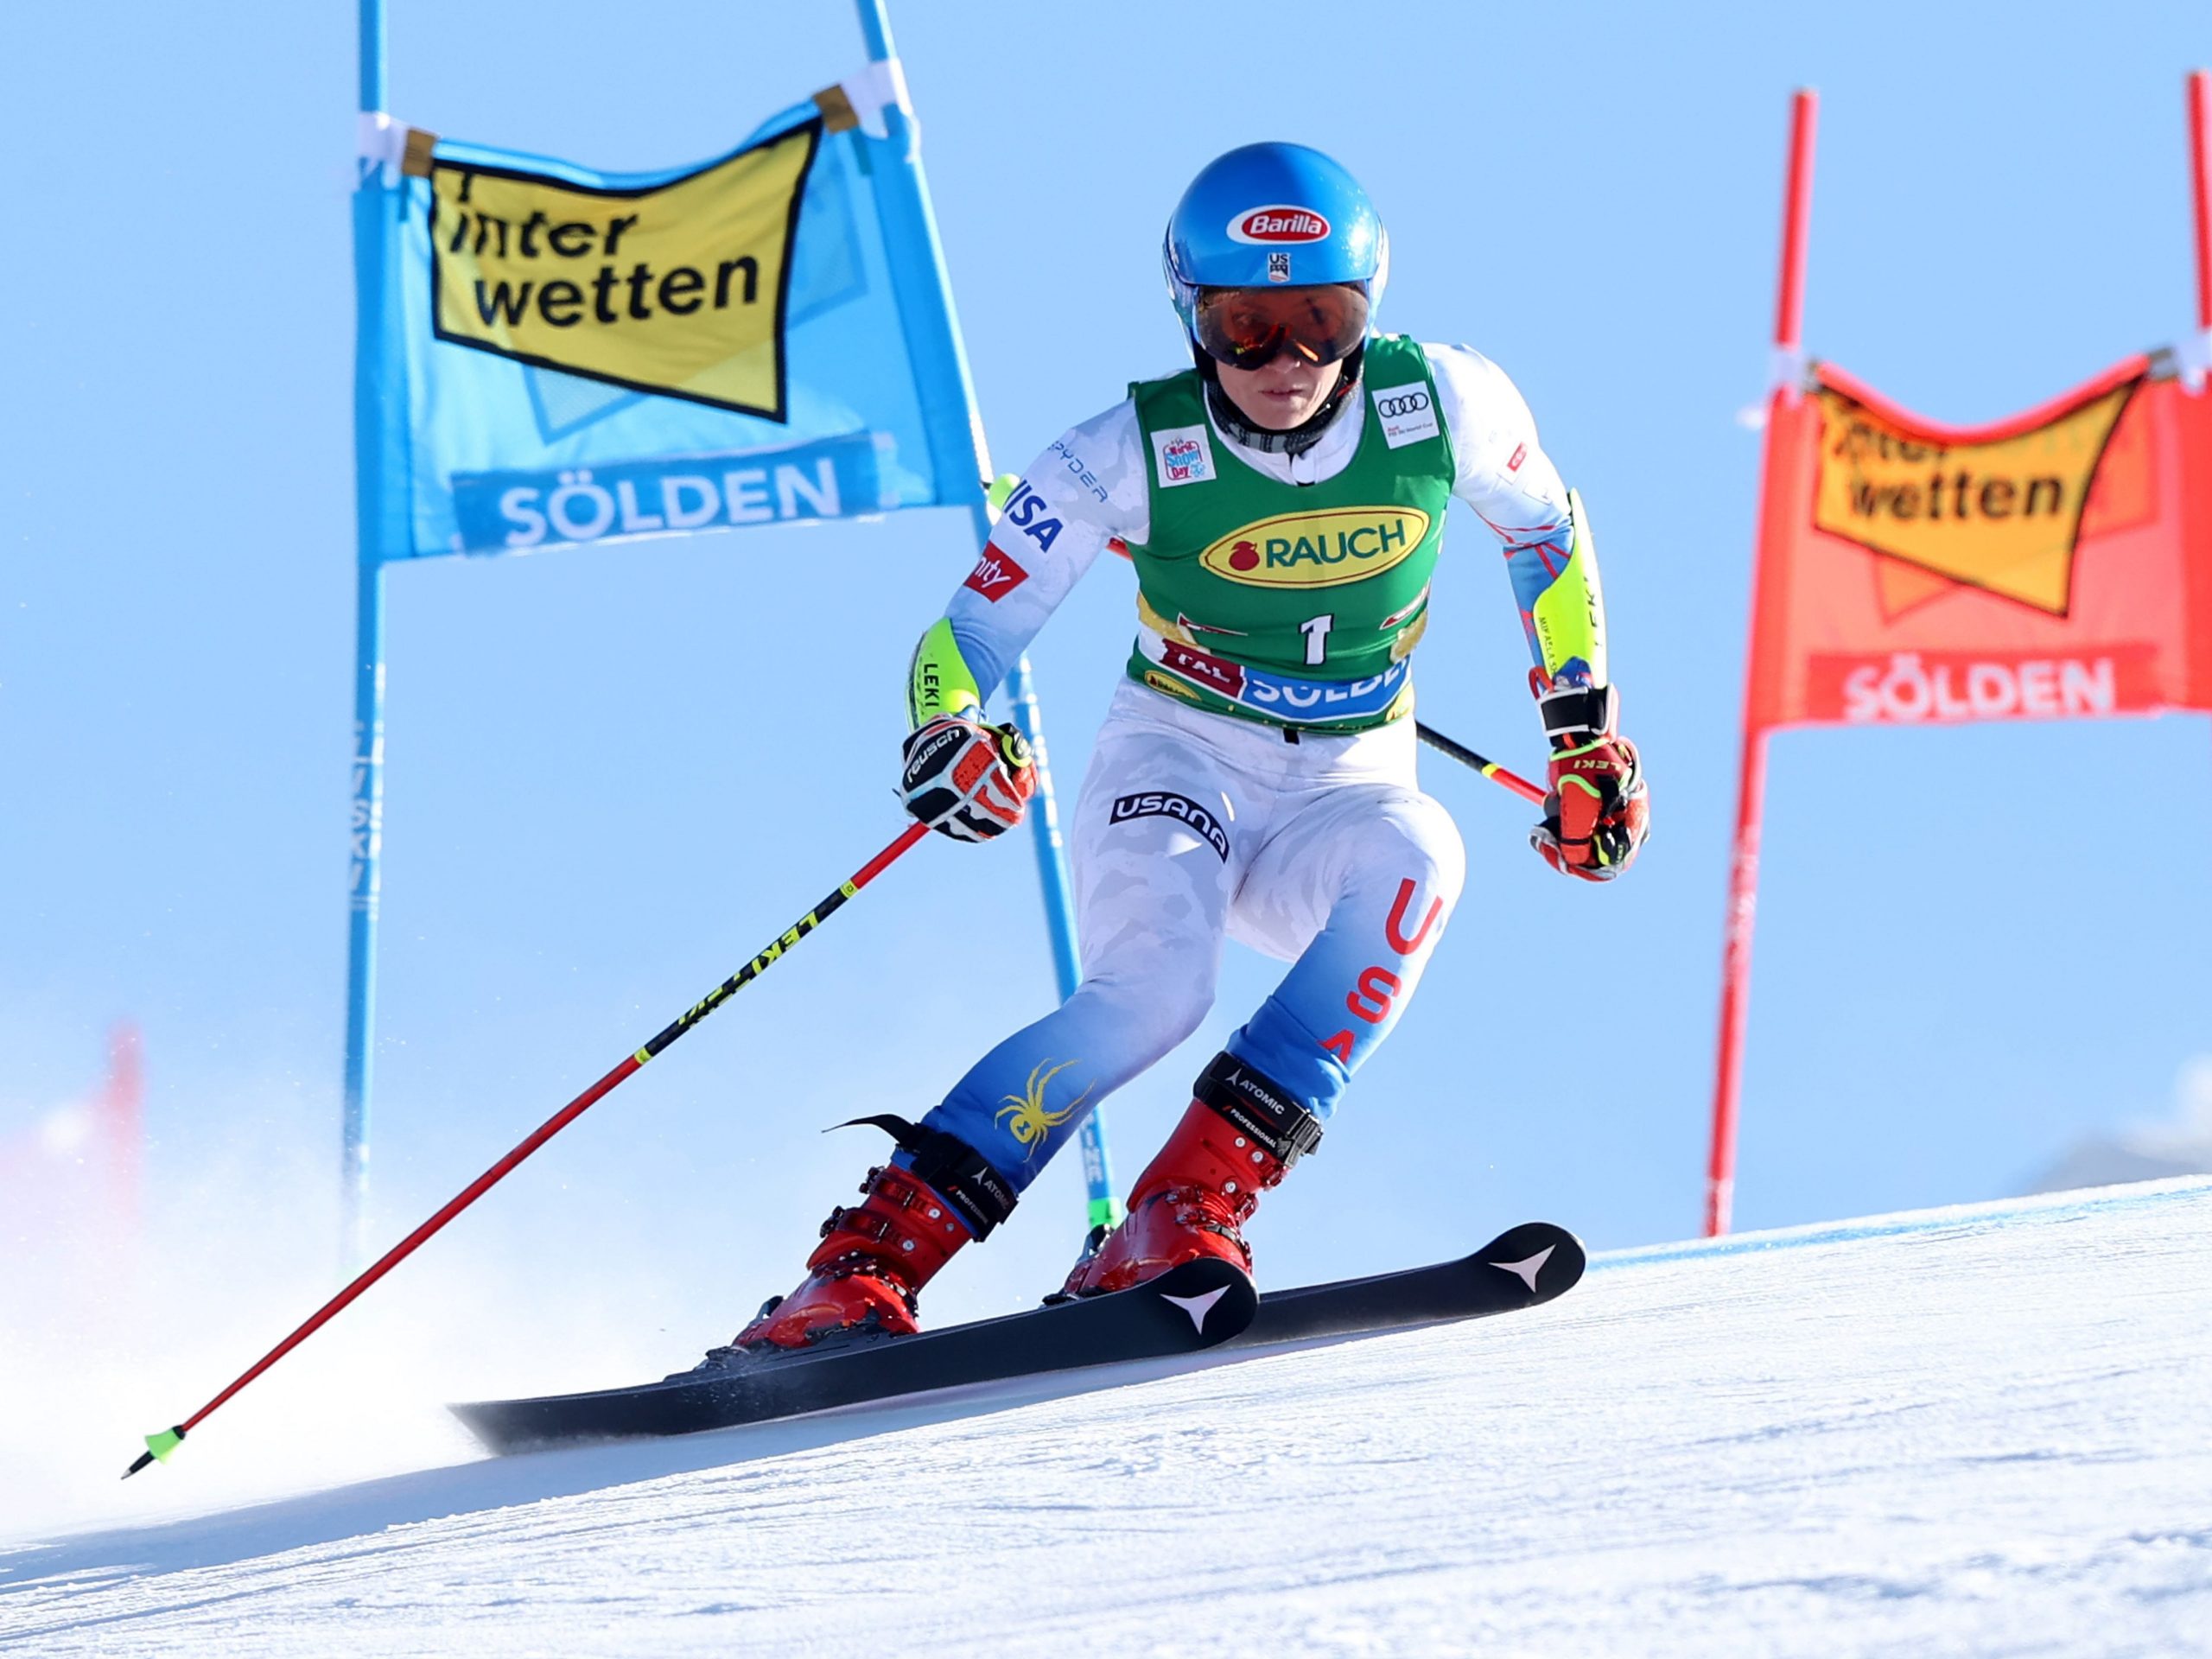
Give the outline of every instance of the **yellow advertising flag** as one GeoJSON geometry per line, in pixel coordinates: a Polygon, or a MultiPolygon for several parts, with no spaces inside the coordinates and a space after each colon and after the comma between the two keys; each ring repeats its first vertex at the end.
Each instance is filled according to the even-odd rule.
{"type": "Polygon", "coordinates": [[[2136,386],[2120,385],[2040,425],[1986,441],[1946,443],[1888,417],[1829,385],[1817,391],[1822,432],[1813,516],[1815,527],[1886,556],[1879,573],[1885,606],[1892,614],[1962,583],[2061,618],[2069,614],[2075,550],[2090,489],[2108,442],[2136,386]]]}
{"type": "Polygon", "coordinates": [[[1768,432],[1747,720],[1755,730],[1807,723],[1898,724],[2101,716],[2212,706],[2212,396],[2191,393],[2168,365],[2138,354],[2041,406],[1975,428],[1935,423],[1901,407],[1830,362],[1804,397],[1777,402],[1768,432]]]}
{"type": "Polygon", "coordinates": [[[550,174],[435,160],[431,167],[434,327],[439,339],[567,372],[782,421],[785,414],[785,302],[798,209],[822,129],[810,122],[665,184],[631,190],[583,186],[550,174]]]}

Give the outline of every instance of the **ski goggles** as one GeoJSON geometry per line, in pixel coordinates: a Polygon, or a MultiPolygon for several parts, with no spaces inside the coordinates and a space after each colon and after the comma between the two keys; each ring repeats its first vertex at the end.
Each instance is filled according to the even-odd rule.
{"type": "Polygon", "coordinates": [[[1256,370],[1287,350],[1316,365],[1337,362],[1350,354],[1365,337],[1370,308],[1363,284],[1332,283],[1279,288],[1199,288],[1194,312],[1194,329],[1199,346],[1216,359],[1240,370],[1256,370]]]}

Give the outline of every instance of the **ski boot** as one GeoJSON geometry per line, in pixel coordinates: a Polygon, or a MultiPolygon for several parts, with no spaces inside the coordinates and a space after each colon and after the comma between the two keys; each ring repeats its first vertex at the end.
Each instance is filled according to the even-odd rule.
{"type": "Polygon", "coordinates": [[[914,1335],[918,1292],[970,1238],[982,1239],[1010,1214],[1016,1200],[1012,1188],[975,1152],[955,1136],[887,1115],[854,1121],[886,1128],[910,1156],[910,1164],[872,1167],[860,1189],[866,1198],[857,1208],[835,1208],[821,1229],[823,1242],[807,1259],[808,1277],[788,1296],[771,1299],[729,1346],[760,1352],[809,1348],[820,1343],[914,1335]]]}
{"type": "Polygon", "coordinates": [[[1084,1252],[1054,1300],[1107,1294],[1143,1283],[1185,1262],[1205,1256],[1220,1257],[1249,1275],[1254,1258],[1240,1229],[1255,1214],[1262,1192],[1277,1185],[1299,1158],[1319,1146],[1320,1122],[1289,1095],[1226,1052],[1210,1064],[1195,1085],[1195,1097],[1173,1133],[1136,1181],[1125,1219],[1115,1230],[1095,1229],[1084,1252]]]}

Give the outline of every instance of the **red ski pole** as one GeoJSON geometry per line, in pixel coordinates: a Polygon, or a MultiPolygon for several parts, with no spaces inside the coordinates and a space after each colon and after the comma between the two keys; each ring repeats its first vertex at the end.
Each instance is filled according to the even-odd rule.
{"type": "Polygon", "coordinates": [[[337,1314],[571,1122],[692,1028],[744,985],[755,979],[928,833],[927,825],[913,824],[728,979],[554,1115],[353,1281],[192,1416],[168,1429],[146,1437],[147,1448],[125,1471],[124,1479],[158,1459],[165,1461],[189,1431],[337,1314]]]}
{"type": "Polygon", "coordinates": [[[1547,798],[1545,790],[1418,721],[1415,727],[1420,739],[1533,804],[1541,805],[1547,798]]]}

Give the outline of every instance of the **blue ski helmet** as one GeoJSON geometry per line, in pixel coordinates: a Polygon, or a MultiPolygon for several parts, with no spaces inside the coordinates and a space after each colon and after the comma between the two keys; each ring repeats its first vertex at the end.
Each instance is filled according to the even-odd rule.
{"type": "Polygon", "coordinates": [[[1364,191],[1346,169],[1321,151],[1290,143],[1261,143],[1230,150],[1204,168],[1185,191],[1169,220],[1163,245],[1163,264],[1172,300],[1194,346],[1198,290],[1202,288],[1263,288],[1271,284],[1355,283],[1366,291],[1370,315],[1379,307],[1389,263],[1387,232],[1364,191]]]}

